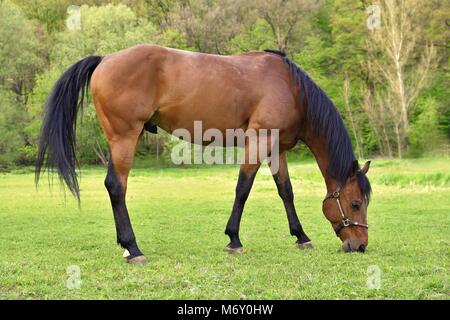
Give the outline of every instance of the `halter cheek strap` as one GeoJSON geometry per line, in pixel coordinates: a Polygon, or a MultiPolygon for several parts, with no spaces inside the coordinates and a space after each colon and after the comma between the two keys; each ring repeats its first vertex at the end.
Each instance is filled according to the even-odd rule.
{"type": "Polygon", "coordinates": [[[343,228],[347,227],[351,227],[353,226],[360,227],[368,229],[368,224],[365,224],[354,221],[346,217],[340,201],[340,192],[341,188],[339,186],[338,189],[329,195],[327,195],[323,201],[324,202],[329,199],[335,199],[337,203],[340,215],[341,215],[341,221],[336,227],[334,230],[338,237],[340,232],[343,228]]]}

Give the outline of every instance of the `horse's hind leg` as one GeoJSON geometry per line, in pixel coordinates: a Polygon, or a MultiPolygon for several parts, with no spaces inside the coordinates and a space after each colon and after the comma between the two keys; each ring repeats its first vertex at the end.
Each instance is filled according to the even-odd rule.
{"type": "Polygon", "coordinates": [[[279,157],[279,167],[277,172],[273,176],[275,183],[276,183],[279,195],[283,201],[286,211],[291,235],[296,236],[298,240],[296,241],[298,248],[311,248],[312,244],[308,236],[306,235],[298,218],[294,204],[294,197],[288,171],[287,162],[287,156],[286,152],[282,152],[279,157]]]}
{"type": "Polygon", "coordinates": [[[117,236],[117,242],[130,253],[126,260],[130,263],[146,263],[147,261],[145,257],[138,247],[129,216],[125,201],[128,175],[131,168],[134,157],[137,142],[140,134],[140,130],[136,130],[136,132],[120,136],[115,139],[109,139],[109,143],[111,151],[111,157],[109,163],[108,174],[104,182],[109,194],[112,206],[116,228],[117,236]]]}

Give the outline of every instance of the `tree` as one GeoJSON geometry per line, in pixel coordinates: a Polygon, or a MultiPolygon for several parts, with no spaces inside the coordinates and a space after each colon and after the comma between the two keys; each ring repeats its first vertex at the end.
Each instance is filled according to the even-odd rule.
{"type": "Polygon", "coordinates": [[[55,35],[55,44],[50,53],[51,62],[53,66],[62,66],[66,67],[80,59],[88,55],[103,55],[124,49],[137,44],[156,42],[158,35],[157,31],[151,23],[144,19],[139,18],[130,8],[122,4],[116,5],[110,4],[93,8],[85,5],[81,6],[81,30],[63,30],[55,35]]]}
{"type": "Polygon", "coordinates": [[[18,159],[22,159],[21,150],[25,143],[23,133],[20,126],[16,125],[19,123],[24,123],[26,115],[21,108],[16,108],[17,101],[14,93],[8,90],[0,89],[0,167],[0,171],[13,163],[18,164],[22,164],[18,159]]]}
{"type": "Polygon", "coordinates": [[[216,1],[204,0],[187,0],[178,2],[170,16],[170,27],[176,30],[179,30],[186,35],[187,42],[188,46],[200,52],[221,54],[225,52],[229,41],[241,32],[244,26],[253,24],[254,18],[251,13],[251,9],[246,0],[220,0],[216,1]]]}
{"type": "Polygon", "coordinates": [[[378,147],[378,151],[382,156],[386,156],[390,158],[394,155],[392,150],[389,133],[391,132],[392,122],[386,109],[384,101],[381,99],[380,95],[376,93],[374,94],[364,85],[361,89],[361,95],[363,99],[361,105],[363,109],[366,113],[368,117],[370,126],[375,133],[374,137],[377,143],[378,147]]]}
{"type": "Polygon", "coordinates": [[[420,106],[420,112],[415,122],[411,125],[410,132],[410,141],[412,148],[411,155],[416,157],[425,154],[430,151],[435,152],[442,148],[445,143],[445,140],[443,134],[440,130],[438,120],[438,113],[437,104],[434,98],[426,98],[420,106]]]}
{"type": "MultiPolygon", "coordinates": [[[[38,79],[29,108],[32,121],[28,124],[27,129],[33,136],[33,141],[37,143],[43,107],[53,85],[65,70],[73,63],[89,55],[103,55],[118,51],[136,44],[158,42],[159,36],[153,25],[148,21],[138,17],[130,8],[122,4],[116,5],[109,4],[104,6],[95,7],[81,6],[81,30],[64,30],[55,34],[55,44],[50,52],[51,68],[42,74],[38,79]]],[[[78,149],[81,161],[92,163],[97,161],[104,162],[107,149],[106,142],[97,121],[94,108],[85,108],[79,132],[79,140],[78,149]]]]}
{"type": "Polygon", "coordinates": [[[356,119],[351,108],[350,103],[351,94],[350,81],[346,76],[344,80],[343,91],[343,99],[346,112],[350,121],[352,134],[353,134],[356,146],[356,150],[357,152],[358,158],[363,158],[363,144],[358,128],[358,124],[356,119]]]}
{"type": "Polygon", "coordinates": [[[156,25],[162,30],[165,30],[170,24],[170,18],[171,14],[174,9],[177,2],[176,0],[145,0],[147,7],[147,14],[151,21],[156,25]]]}
{"type": "Polygon", "coordinates": [[[48,33],[59,31],[64,27],[64,21],[66,17],[66,13],[67,7],[73,2],[69,0],[48,0],[44,1],[38,0],[13,0],[21,9],[28,19],[32,20],[36,20],[42,23],[48,33]]]}
{"type": "Polygon", "coordinates": [[[258,16],[265,20],[270,26],[276,40],[276,45],[278,50],[285,51],[289,48],[294,37],[299,35],[299,31],[298,27],[302,28],[309,25],[308,21],[313,13],[320,7],[320,1],[314,0],[267,0],[265,1],[254,1],[253,5],[254,5],[258,13],[258,16]]]}
{"type": "Polygon", "coordinates": [[[412,18],[416,12],[417,6],[412,1],[396,0],[383,0],[376,3],[382,8],[382,27],[371,32],[370,37],[367,43],[369,55],[368,65],[371,78],[378,87],[385,87],[384,101],[388,111],[393,120],[393,127],[396,140],[398,157],[403,158],[403,148],[408,145],[409,123],[409,117],[415,101],[422,89],[426,87],[428,78],[433,68],[436,51],[431,44],[423,46],[421,57],[417,63],[415,53],[419,51],[416,40],[420,32],[413,23],[412,18]]]}
{"type": "Polygon", "coordinates": [[[231,54],[237,54],[242,52],[257,51],[261,51],[270,48],[274,48],[275,43],[275,39],[271,31],[270,27],[265,20],[259,19],[249,28],[244,30],[235,37],[229,41],[225,50],[226,53],[231,54]]]}
{"type": "Polygon", "coordinates": [[[27,19],[16,5],[9,1],[0,1],[0,138],[0,165],[5,166],[12,163],[19,164],[28,164],[26,148],[30,145],[30,139],[25,129],[28,118],[26,106],[29,94],[34,86],[36,74],[42,70],[46,63],[45,31],[27,19]]]}
{"type": "Polygon", "coordinates": [[[33,86],[35,75],[42,70],[45,65],[45,35],[41,29],[28,20],[25,17],[17,6],[6,0],[0,3],[0,85],[12,91],[18,96],[17,98],[25,104],[27,95],[33,86]]]}

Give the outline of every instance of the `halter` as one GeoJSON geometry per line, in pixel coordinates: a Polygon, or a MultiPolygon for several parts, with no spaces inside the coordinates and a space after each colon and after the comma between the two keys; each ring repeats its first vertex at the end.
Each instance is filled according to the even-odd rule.
{"type": "Polygon", "coordinates": [[[345,227],[349,227],[353,226],[360,227],[368,229],[368,224],[365,224],[354,221],[346,217],[340,201],[340,195],[341,187],[338,187],[336,191],[335,191],[329,195],[327,195],[323,201],[324,202],[329,199],[335,199],[337,203],[341,217],[341,221],[338,225],[334,230],[336,234],[336,236],[339,236],[340,231],[345,227]]]}

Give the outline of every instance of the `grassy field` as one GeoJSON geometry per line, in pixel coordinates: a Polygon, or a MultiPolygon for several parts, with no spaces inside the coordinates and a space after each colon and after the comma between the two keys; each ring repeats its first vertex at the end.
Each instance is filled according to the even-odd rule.
{"type": "Polygon", "coordinates": [[[298,250],[289,234],[285,212],[271,177],[265,169],[259,173],[245,209],[240,235],[247,252],[241,255],[230,255],[222,251],[228,240],[223,232],[231,209],[238,167],[233,166],[134,170],[129,181],[128,205],[138,242],[149,260],[147,266],[129,266],[121,257],[123,250],[115,244],[115,230],[109,200],[103,185],[105,170],[101,168],[82,170],[81,193],[81,211],[69,194],[65,199],[56,183],[51,192],[45,184],[35,191],[32,172],[0,174],[0,299],[77,299],[81,298],[164,299],[375,299],[449,299],[450,217],[450,159],[445,159],[400,160],[374,160],[369,174],[373,185],[373,200],[369,208],[369,245],[365,254],[341,252],[339,241],[321,212],[321,202],[326,190],[315,163],[295,163],[290,165],[296,205],[305,230],[316,247],[311,250],[298,250]],[[72,276],[66,269],[71,266],[79,266],[81,282],[79,289],[66,287],[72,276]],[[378,290],[366,285],[374,268],[380,270],[381,285],[378,290]]]}

